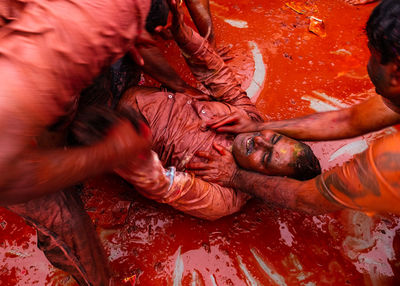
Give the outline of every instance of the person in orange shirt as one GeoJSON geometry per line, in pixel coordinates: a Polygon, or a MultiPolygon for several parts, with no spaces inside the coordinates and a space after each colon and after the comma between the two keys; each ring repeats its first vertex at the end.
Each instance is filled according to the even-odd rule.
{"type": "MultiPolygon", "coordinates": [[[[398,180],[400,175],[400,133],[375,141],[368,149],[340,167],[336,167],[311,180],[301,182],[287,178],[268,177],[237,167],[232,157],[228,153],[223,157],[211,158],[209,162],[191,166],[195,173],[223,185],[236,188],[288,208],[315,213],[324,213],[343,208],[349,208],[366,211],[389,212],[400,213],[400,192],[398,180]],[[233,166],[228,173],[225,166],[233,166]],[[211,179],[209,174],[219,174],[211,179]],[[217,171],[225,167],[224,172],[217,171]]],[[[251,132],[263,130],[272,130],[300,140],[329,140],[350,138],[400,123],[400,12],[400,3],[395,0],[384,0],[372,12],[366,27],[371,55],[368,65],[368,72],[378,94],[359,104],[346,109],[314,114],[303,117],[274,122],[259,123],[250,121],[239,115],[232,115],[209,122],[210,126],[220,132],[251,132]]]]}

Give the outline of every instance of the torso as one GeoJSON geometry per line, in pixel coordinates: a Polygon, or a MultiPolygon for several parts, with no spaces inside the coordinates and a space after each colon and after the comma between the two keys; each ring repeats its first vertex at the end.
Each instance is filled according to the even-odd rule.
{"type": "Polygon", "coordinates": [[[195,156],[196,151],[210,151],[212,155],[215,151],[212,145],[214,142],[227,148],[231,147],[233,140],[233,136],[226,134],[218,134],[211,130],[205,129],[205,122],[217,116],[222,116],[230,113],[230,107],[220,102],[198,101],[192,99],[191,97],[181,93],[173,93],[165,91],[144,94],[139,94],[136,96],[137,106],[142,114],[147,120],[151,128],[153,137],[153,150],[156,151],[164,166],[174,166],[179,170],[184,170],[187,163],[191,161],[199,161],[202,159],[195,156]]]}

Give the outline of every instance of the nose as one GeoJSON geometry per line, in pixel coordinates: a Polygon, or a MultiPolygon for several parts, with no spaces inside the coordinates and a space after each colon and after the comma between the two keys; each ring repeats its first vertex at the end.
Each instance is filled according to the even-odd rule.
{"type": "Polygon", "coordinates": [[[256,145],[266,148],[271,149],[273,148],[273,144],[261,136],[256,136],[255,138],[254,136],[254,141],[256,145]]]}

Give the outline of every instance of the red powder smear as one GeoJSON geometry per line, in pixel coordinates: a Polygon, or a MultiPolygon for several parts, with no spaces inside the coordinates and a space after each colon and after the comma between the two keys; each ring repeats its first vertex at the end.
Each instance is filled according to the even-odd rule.
{"type": "MultiPolygon", "coordinates": [[[[241,212],[214,222],[209,222],[187,216],[167,206],[158,204],[140,196],[122,180],[114,176],[105,176],[88,181],[83,193],[84,202],[103,242],[113,270],[119,280],[136,275],[135,285],[172,285],[174,280],[190,286],[194,280],[201,285],[245,285],[252,279],[261,285],[275,285],[282,277],[287,285],[305,285],[310,282],[320,285],[396,285],[400,275],[398,260],[400,248],[398,216],[371,217],[351,212],[343,212],[313,217],[269,206],[257,200],[250,201],[241,212]],[[367,261],[379,261],[377,266],[367,261]]],[[[296,1],[302,7],[315,7],[312,13],[317,18],[324,19],[327,35],[324,39],[308,32],[308,14],[301,15],[288,8],[282,0],[263,1],[214,0],[210,2],[218,46],[234,44],[230,55],[235,57],[229,63],[238,73],[245,89],[250,84],[255,68],[249,40],[255,42],[262,55],[266,70],[264,85],[255,105],[270,119],[283,119],[315,112],[304,97],[315,95],[314,91],[326,94],[346,104],[353,104],[368,97],[373,87],[367,76],[366,66],[369,56],[363,27],[374,5],[356,7],[345,4],[343,0],[319,1],[296,1]],[[238,28],[226,23],[226,19],[246,21],[248,28],[238,28]]],[[[22,257],[5,257],[11,246],[15,253],[40,254],[34,245],[34,230],[4,209],[0,209],[0,258],[2,262],[0,280],[5,285],[36,285],[22,276],[24,268],[29,278],[41,272],[37,285],[56,285],[67,277],[45,267],[30,269],[32,265],[40,264],[44,258],[38,256],[35,264],[22,257]]],[[[194,82],[175,44],[159,42],[170,61],[187,82],[194,82]]],[[[342,143],[334,142],[315,149],[325,169],[332,166],[328,156],[342,143]]],[[[145,84],[155,82],[146,76],[145,84]]]]}

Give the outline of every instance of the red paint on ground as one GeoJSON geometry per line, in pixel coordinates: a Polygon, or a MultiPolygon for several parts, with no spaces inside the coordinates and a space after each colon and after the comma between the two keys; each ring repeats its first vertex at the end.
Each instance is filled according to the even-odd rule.
{"type": "MultiPolygon", "coordinates": [[[[393,216],[372,218],[356,212],[344,212],[314,217],[272,207],[255,200],[248,203],[240,213],[212,222],[204,221],[184,215],[167,206],[158,204],[142,197],[120,179],[112,175],[89,181],[83,193],[86,208],[97,226],[113,268],[120,281],[136,274],[136,285],[172,285],[174,280],[185,285],[192,285],[192,279],[197,276],[197,285],[250,285],[252,279],[262,285],[394,285],[399,282],[400,270],[398,261],[400,246],[398,218],[393,216]],[[183,268],[181,277],[174,272],[179,254],[183,268]],[[259,256],[268,269],[259,264],[254,253],[259,256]]],[[[217,0],[211,3],[218,45],[234,44],[231,53],[235,57],[230,64],[238,71],[244,83],[244,88],[248,86],[254,71],[254,64],[248,41],[254,41],[261,51],[266,68],[265,85],[256,103],[269,119],[280,119],[312,113],[309,102],[301,97],[314,95],[313,91],[324,93],[347,104],[354,104],[373,92],[365,67],[369,57],[363,28],[373,5],[355,7],[344,4],[344,0],[318,1],[306,1],[313,12],[300,15],[279,0],[257,0],[251,1],[217,0]],[[327,36],[323,39],[307,31],[311,14],[325,22],[327,36]],[[248,28],[236,28],[226,23],[225,19],[246,21],[248,28]]],[[[0,271],[0,285],[75,285],[66,274],[51,267],[36,247],[34,230],[24,224],[22,219],[0,208],[0,257],[2,264],[0,271]]],[[[173,59],[179,56],[175,44],[167,43],[166,55],[187,81],[192,82],[182,58],[175,63],[173,59]]],[[[315,148],[326,169],[331,166],[326,157],[336,149],[338,142],[315,148]]],[[[298,1],[301,7],[305,1],[298,1]]]]}

